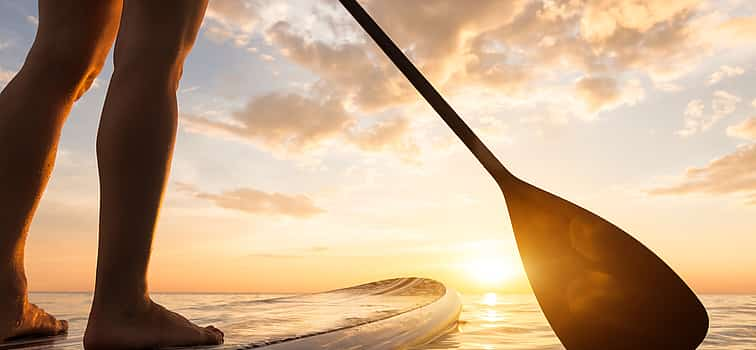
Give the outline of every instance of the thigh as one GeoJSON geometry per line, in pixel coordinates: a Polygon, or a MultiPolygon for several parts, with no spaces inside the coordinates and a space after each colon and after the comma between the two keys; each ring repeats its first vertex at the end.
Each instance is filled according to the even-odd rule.
{"type": "Polygon", "coordinates": [[[195,40],[207,6],[207,0],[125,0],[120,29],[115,50],[115,62],[117,66],[136,60],[144,64],[154,63],[156,65],[181,63],[191,48],[195,40]]]}

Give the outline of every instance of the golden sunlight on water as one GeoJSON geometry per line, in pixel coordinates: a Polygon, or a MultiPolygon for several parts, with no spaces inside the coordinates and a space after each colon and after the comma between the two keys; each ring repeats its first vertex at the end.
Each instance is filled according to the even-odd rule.
{"type": "MultiPolygon", "coordinates": [[[[519,295],[490,293],[479,295],[463,295],[463,308],[458,329],[454,332],[441,337],[432,343],[417,349],[427,350],[456,349],[474,350],[485,349],[518,350],[564,350],[551,330],[534,297],[526,294],[519,295]]],[[[706,306],[711,316],[711,327],[707,338],[699,350],[752,350],[756,348],[756,296],[740,295],[703,295],[701,299],[706,306]]]]}
{"type": "MultiPolygon", "coordinates": [[[[476,295],[462,295],[463,308],[458,329],[417,350],[463,349],[542,350],[562,350],[563,348],[551,330],[534,297],[526,294],[485,293],[476,295]]],[[[753,350],[756,343],[756,296],[742,295],[703,295],[701,299],[708,309],[711,319],[711,328],[701,350],[753,350]]],[[[244,308],[238,306],[252,301],[281,295],[231,294],[159,294],[154,296],[158,302],[183,313],[201,324],[223,324],[238,317],[255,319],[255,315],[244,314],[244,308]]],[[[92,294],[74,293],[34,293],[31,297],[32,301],[59,316],[70,321],[72,333],[81,333],[85,325],[92,294]]]]}
{"type": "Polygon", "coordinates": [[[483,299],[482,303],[489,306],[495,306],[497,303],[497,297],[496,293],[486,293],[483,297],[483,299]]]}
{"type": "Polygon", "coordinates": [[[500,314],[498,310],[494,308],[497,306],[497,293],[485,293],[480,303],[489,307],[489,308],[484,310],[480,318],[490,324],[484,326],[491,327],[495,327],[496,323],[504,320],[504,314],[500,314]]]}

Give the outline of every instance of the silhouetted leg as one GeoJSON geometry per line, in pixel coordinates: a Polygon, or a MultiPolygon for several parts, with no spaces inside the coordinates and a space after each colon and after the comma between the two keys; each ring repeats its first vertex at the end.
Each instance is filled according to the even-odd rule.
{"type": "Polygon", "coordinates": [[[53,167],[60,132],[74,101],[86,91],[101,69],[117,32],[122,1],[90,1],[42,0],[39,4],[39,26],[34,43],[21,70],[0,94],[0,294],[0,342],[9,337],[56,334],[67,330],[67,323],[60,322],[28,302],[26,278],[24,271],[24,247],[28,229],[53,167]]]}
{"type": "Polygon", "coordinates": [[[184,60],[193,45],[207,5],[206,0],[127,0],[124,4],[121,26],[114,52],[115,69],[110,84],[100,124],[97,145],[101,189],[100,234],[96,290],[85,341],[86,349],[145,348],[214,344],[222,343],[222,333],[213,327],[200,328],[179,315],[162,308],[149,299],[147,273],[154,231],[165,184],[169,174],[177,126],[176,92],[184,60]]]}

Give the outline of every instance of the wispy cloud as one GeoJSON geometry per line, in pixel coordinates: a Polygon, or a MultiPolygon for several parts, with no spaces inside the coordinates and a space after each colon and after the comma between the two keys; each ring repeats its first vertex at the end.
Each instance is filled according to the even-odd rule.
{"type": "Polygon", "coordinates": [[[262,146],[267,149],[299,153],[319,146],[328,139],[334,138],[353,123],[353,119],[347,112],[338,100],[326,99],[321,100],[296,94],[273,93],[252,98],[244,108],[233,112],[229,121],[219,121],[188,115],[182,116],[186,127],[191,131],[209,133],[220,133],[251,141],[262,146]]]}
{"type": "Polygon", "coordinates": [[[687,137],[708,130],[714,125],[722,119],[730,115],[736,111],[738,103],[743,99],[725,91],[720,90],[713,93],[711,104],[711,113],[707,115],[704,102],[698,99],[690,101],[686,107],[684,114],[684,127],[676,132],[680,136],[687,137]]]}
{"type": "Polygon", "coordinates": [[[182,183],[176,183],[177,187],[180,191],[191,194],[193,197],[211,201],[221,208],[236,210],[252,214],[271,215],[279,215],[300,218],[308,218],[325,212],[325,210],[317,206],[311,198],[302,194],[293,195],[278,193],[272,193],[250,188],[240,188],[219,193],[213,193],[203,192],[197,189],[194,185],[182,183]]]}
{"type": "Polygon", "coordinates": [[[266,62],[272,62],[276,60],[276,59],[274,56],[266,54],[260,54],[259,57],[262,60],[266,62]]]}
{"type": "Polygon", "coordinates": [[[416,100],[416,94],[396,69],[387,62],[380,56],[374,55],[377,59],[372,59],[371,54],[375,49],[364,44],[352,43],[345,43],[338,45],[333,45],[311,40],[294,31],[291,24],[284,22],[279,22],[266,32],[267,39],[279,47],[283,56],[315,73],[325,79],[325,85],[321,84],[321,88],[332,91],[364,110],[373,111],[416,100]]]}
{"type": "Polygon", "coordinates": [[[661,82],[657,81],[655,82],[654,83],[654,87],[662,91],[667,92],[678,92],[684,90],[684,88],[682,85],[670,82],[661,82]]]}
{"type": "Polygon", "coordinates": [[[7,70],[0,66],[0,89],[4,88],[5,86],[17,73],[16,71],[7,70]]]}
{"type": "Polygon", "coordinates": [[[710,85],[714,85],[722,81],[723,79],[733,77],[739,76],[745,74],[745,69],[737,66],[733,67],[733,66],[724,65],[719,68],[719,70],[713,73],[710,77],[708,83],[710,85]]]}
{"type": "Polygon", "coordinates": [[[256,28],[260,18],[258,2],[246,1],[210,1],[206,14],[206,24],[204,32],[205,36],[214,41],[220,43],[230,42],[237,47],[245,47],[250,41],[253,33],[256,28]]]}
{"type": "Polygon", "coordinates": [[[233,112],[228,120],[219,120],[189,115],[182,115],[182,122],[187,131],[192,132],[229,137],[250,142],[270,151],[285,154],[300,154],[332,144],[350,145],[365,151],[392,151],[407,159],[413,158],[420,150],[411,138],[409,121],[402,117],[377,118],[376,122],[369,123],[361,122],[347,111],[339,100],[327,96],[319,98],[291,93],[272,93],[252,98],[245,108],[233,112]]]}
{"type": "Polygon", "coordinates": [[[38,17],[29,15],[24,18],[28,21],[27,22],[36,26],[38,26],[39,25],[39,21],[38,17]]]}
{"type": "Polygon", "coordinates": [[[584,77],[577,81],[575,87],[577,95],[584,101],[589,112],[594,113],[604,109],[610,109],[623,104],[633,105],[642,100],[645,96],[645,92],[638,80],[631,80],[624,86],[620,86],[615,79],[607,77],[584,77]]]}
{"type": "Polygon", "coordinates": [[[731,136],[756,141],[756,117],[751,117],[738,124],[728,127],[727,134],[731,136]]]}
{"type": "Polygon", "coordinates": [[[743,16],[729,19],[716,28],[717,38],[723,41],[734,43],[752,43],[756,38],[756,16],[743,16]]]}
{"type": "Polygon", "coordinates": [[[321,254],[330,250],[330,248],[321,246],[314,246],[304,249],[292,249],[287,251],[279,252],[259,252],[250,254],[245,257],[251,258],[274,259],[297,259],[304,258],[309,256],[321,254]]]}
{"type": "Polygon", "coordinates": [[[199,90],[200,88],[200,86],[191,86],[182,89],[178,92],[181,94],[188,94],[199,90]]]}
{"type": "Polygon", "coordinates": [[[756,205],[756,143],[739,147],[735,152],[711,161],[708,165],[698,168],[688,169],[678,183],[668,186],[664,186],[650,190],[649,193],[653,195],[681,195],[699,193],[716,195],[729,194],[744,194],[749,198],[747,203],[756,205]]]}

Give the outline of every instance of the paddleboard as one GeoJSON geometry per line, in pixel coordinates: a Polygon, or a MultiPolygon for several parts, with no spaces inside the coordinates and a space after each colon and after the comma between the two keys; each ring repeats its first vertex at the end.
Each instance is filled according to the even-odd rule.
{"type": "MultiPolygon", "coordinates": [[[[204,309],[217,310],[218,317],[214,323],[226,333],[225,345],[201,348],[219,350],[253,349],[276,350],[309,349],[402,349],[427,343],[455,328],[461,308],[461,304],[458,293],[433,280],[421,278],[399,278],[370,283],[326,292],[250,301],[232,301],[215,305],[203,305],[204,309]]],[[[39,339],[19,340],[0,344],[0,349],[30,349],[77,350],[82,349],[82,326],[65,336],[39,339]]]]}

